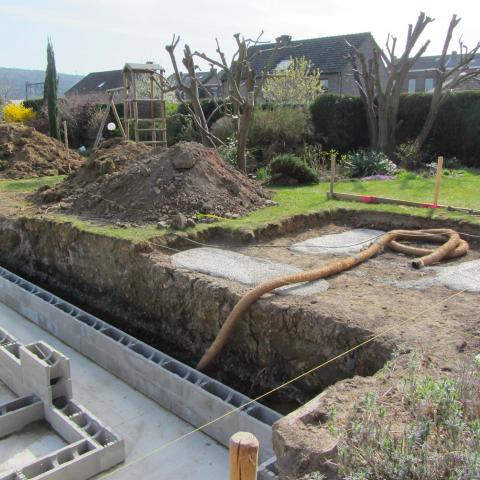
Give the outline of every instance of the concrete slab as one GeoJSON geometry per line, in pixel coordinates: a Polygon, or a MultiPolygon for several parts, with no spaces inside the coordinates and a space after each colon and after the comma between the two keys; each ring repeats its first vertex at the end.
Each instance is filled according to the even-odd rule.
{"type": "Polygon", "coordinates": [[[11,469],[18,468],[30,463],[36,459],[52,452],[67,445],[67,444],[59,435],[55,433],[45,421],[41,421],[30,424],[21,431],[4,438],[0,439],[0,473],[7,471],[11,469]]]}
{"type": "MultiPolygon", "coordinates": [[[[0,326],[13,334],[23,343],[30,343],[41,339],[66,355],[71,361],[72,378],[75,386],[75,398],[95,415],[102,419],[114,430],[124,437],[126,448],[126,464],[150,452],[159,446],[191,430],[192,426],[165,410],[126,384],[6,306],[0,302],[0,326]]],[[[129,467],[119,466],[109,478],[116,480],[138,478],[139,472],[144,480],[167,480],[190,476],[197,479],[223,479],[228,477],[228,451],[202,432],[197,432],[186,439],[154,454],[129,467]]]]}
{"type": "Polygon", "coordinates": [[[480,260],[475,260],[459,263],[446,267],[436,267],[425,269],[428,272],[435,272],[435,275],[417,280],[395,282],[394,285],[403,288],[413,288],[422,289],[434,286],[443,286],[455,291],[464,291],[475,293],[480,293],[480,260]]]}
{"type": "Polygon", "coordinates": [[[384,233],[383,231],[370,229],[355,229],[349,231],[337,234],[324,235],[319,237],[315,237],[292,245],[289,249],[296,252],[314,255],[343,255],[356,253],[364,249],[373,243],[376,238],[384,233]]]}
{"type": "MultiPolygon", "coordinates": [[[[170,256],[172,265],[177,268],[191,270],[234,281],[250,286],[255,286],[267,280],[280,276],[301,272],[299,268],[286,264],[249,256],[227,250],[206,247],[202,247],[184,251],[170,256]]],[[[291,294],[305,296],[320,293],[327,290],[329,286],[328,282],[324,280],[320,280],[313,282],[304,283],[296,286],[286,286],[275,290],[275,294],[286,295],[291,294]]]]}

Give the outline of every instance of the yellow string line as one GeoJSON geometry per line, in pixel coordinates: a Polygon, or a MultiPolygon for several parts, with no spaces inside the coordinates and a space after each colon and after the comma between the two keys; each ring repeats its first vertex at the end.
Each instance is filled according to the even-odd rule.
{"type": "Polygon", "coordinates": [[[258,401],[275,392],[316,371],[371,342],[376,339],[402,326],[424,314],[432,310],[438,306],[465,292],[466,288],[449,296],[414,315],[379,332],[368,339],[322,363],[297,376],[290,380],[253,399],[241,406],[231,410],[220,416],[170,441],[163,444],[147,453],[116,469],[103,475],[99,476],[99,480],[109,477],[114,474],[122,471],[144,460],[150,456],[184,439],[193,434],[202,430],[211,425],[236,412],[243,409],[249,405],[258,401]]]}

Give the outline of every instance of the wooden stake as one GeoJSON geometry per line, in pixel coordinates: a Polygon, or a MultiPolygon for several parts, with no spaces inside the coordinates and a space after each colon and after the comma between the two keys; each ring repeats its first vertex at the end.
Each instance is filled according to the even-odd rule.
{"type": "Polygon", "coordinates": [[[259,444],[258,440],[253,434],[246,432],[236,432],[230,439],[229,445],[230,451],[230,480],[257,480],[257,471],[259,444]]]}
{"type": "Polygon", "coordinates": [[[66,152],[68,168],[68,171],[71,172],[70,158],[69,153],[68,131],[67,127],[67,123],[64,119],[63,123],[64,137],[64,139],[66,152]]]}
{"type": "Polygon", "coordinates": [[[336,154],[331,154],[330,158],[331,162],[331,169],[330,182],[330,186],[329,197],[332,198],[334,193],[334,186],[336,170],[336,154]]]}
{"type": "Polygon", "coordinates": [[[444,160],[443,156],[439,156],[438,159],[435,184],[434,196],[434,200],[433,202],[434,206],[438,206],[438,201],[440,188],[441,178],[444,160]]]}

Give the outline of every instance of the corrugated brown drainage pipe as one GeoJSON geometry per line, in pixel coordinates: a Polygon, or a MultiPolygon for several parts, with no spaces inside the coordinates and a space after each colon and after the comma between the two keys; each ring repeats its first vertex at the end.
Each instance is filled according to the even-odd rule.
{"type": "Polygon", "coordinates": [[[387,246],[399,252],[422,257],[412,261],[412,267],[419,268],[436,263],[443,259],[457,257],[465,254],[469,248],[468,243],[460,238],[459,234],[455,231],[450,229],[426,229],[422,230],[393,230],[384,234],[373,242],[369,247],[355,255],[331,262],[330,264],[307,271],[275,278],[262,283],[245,294],[235,306],[225,321],[212,344],[202,357],[197,366],[197,370],[205,370],[215,359],[226,344],[237,323],[250,307],[254,303],[263,295],[277,288],[302,282],[309,282],[325,278],[349,269],[367,260],[380,252],[387,246]],[[417,240],[425,241],[444,242],[437,248],[432,250],[404,245],[398,241],[402,239],[417,240]]]}

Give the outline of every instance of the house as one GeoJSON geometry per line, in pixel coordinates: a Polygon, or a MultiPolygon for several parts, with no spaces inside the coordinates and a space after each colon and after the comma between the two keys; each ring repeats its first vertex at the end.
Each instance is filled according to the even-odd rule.
{"type": "MultiPolygon", "coordinates": [[[[418,59],[410,70],[406,81],[403,87],[403,91],[410,93],[429,92],[433,90],[437,82],[437,72],[440,59],[440,54],[435,56],[423,56],[418,59]]],[[[478,70],[478,76],[470,79],[463,84],[459,86],[457,90],[480,90],[480,54],[476,54],[469,66],[471,70],[478,70]]],[[[447,56],[446,65],[447,69],[451,69],[458,65],[460,55],[455,50],[447,56]]]]}
{"type": "MultiPolygon", "coordinates": [[[[199,86],[199,95],[200,99],[204,99],[212,97],[219,97],[222,91],[221,82],[220,80],[221,76],[214,67],[207,71],[202,72],[200,71],[196,72],[196,76],[199,86]]],[[[188,87],[190,84],[190,76],[186,73],[179,72],[183,83],[188,87]]],[[[174,73],[167,78],[170,85],[176,85],[176,79],[174,73]]]]}
{"type": "Polygon", "coordinates": [[[91,72],[64,93],[66,97],[76,95],[88,97],[94,97],[100,101],[106,101],[107,97],[106,90],[121,87],[123,86],[123,70],[110,70],[112,71],[91,72]]]}
{"type": "MultiPolygon", "coordinates": [[[[294,40],[288,35],[283,35],[278,39],[280,46],[275,55],[269,73],[288,68],[294,58],[304,57],[311,62],[313,68],[321,70],[321,83],[324,89],[330,93],[354,95],[359,95],[358,90],[353,77],[351,65],[348,56],[350,47],[349,43],[364,53],[367,57],[371,57],[376,43],[370,32],[358,33],[310,39],[294,40]]],[[[250,48],[248,53],[252,67],[258,76],[262,74],[263,70],[270,60],[276,43],[262,44],[250,48]]],[[[227,90],[226,79],[222,79],[224,95],[227,90]]]]}

